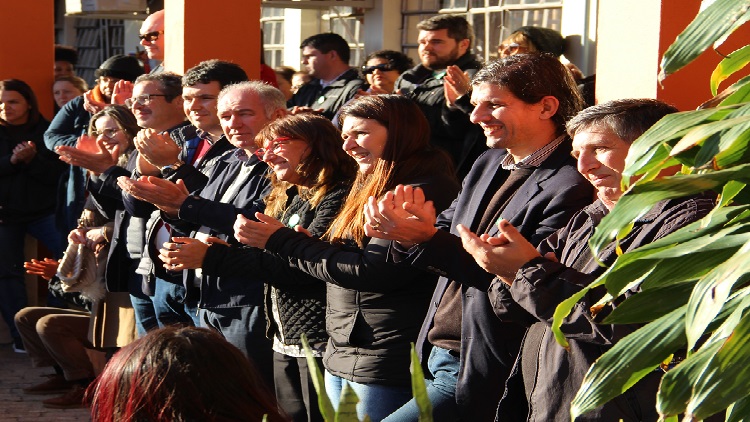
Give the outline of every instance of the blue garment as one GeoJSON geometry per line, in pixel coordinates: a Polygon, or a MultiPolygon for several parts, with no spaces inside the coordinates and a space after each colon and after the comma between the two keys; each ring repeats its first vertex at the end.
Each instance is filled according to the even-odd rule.
{"type": "MultiPolygon", "coordinates": [[[[199,320],[196,314],[197,307],[188,305],[185,301],[186,289],[184,285],[157,277],[155,281],[155,293],[152,299],[156,317],[160,327],[175,325],[198,325],[199,320]]],[[[182,281],[181,276],[179,281],[182,281]]]]}
{"type": "Polygon", "coordinates": [[[357,414],[359,419],[363,420],[366,414],[374,422],[380,421],[409,400],[412,396],[411,388],[405,387],[398,387],[372,383],[366,384],[362,384],[340,378],[325,371],[325,381],[326,391],[332,404],[334,409],[338,409],[341,394],[344,384],[348,384],[354,391],[359,399],[357,406],[357,414]]]}
{"type": "Polygon", "coordinates": [[[55,258],[60,258],[62,254],[61,237],[54,224],[54,215],[50,214],[39,219],[26,223],[0,224],[0,313],[8,326],[13,338],[21,337],[14,324],[14,315],[27,305],[27,298],[24,277],[24,244],[26,233],[30,234],[45,245],[52,253],[55,258]]]}
{"type": "MultiPolygon", "coordinates": [[[[460,359],[449,351],[438,347],[433,347],[428,360],[428,367],[433,379],[425,380],[427,394],[432,405],[433,421],[438,422],[460,421],[459,410],[455,398],[455,392],[460,364],[460,359]]],[[[413,397],[410,401],[386,418],[383,422],[405,422],[412,421],[417,422],[419,418],[419,409],[413,397]]]]}
{"type": "Polygon", "coordinates": [[[135,315],[136,329],[138,337],[143,337],[146,333],[159,327],[153,304],[149,297],[142,293],[131,293],[130,296],[135,315]]]}

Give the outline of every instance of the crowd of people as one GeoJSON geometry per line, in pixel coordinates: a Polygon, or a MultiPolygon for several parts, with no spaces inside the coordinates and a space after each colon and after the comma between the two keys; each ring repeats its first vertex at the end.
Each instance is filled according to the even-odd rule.
{"type": "MultiPolygon", "coordinates": [[[[622,196],[620,181],[630,143],[675,107],[651,99],[626,99],[593,105],[591,79],[558,60],[565,47],[560,34],[546,28],[522,27],[500,43],[497,60],[482,64],[472,52],[473,30],[463,16],[439,15],[418,23],[419,64],[400,52],[385,50],[370,53],[359,68],[351,66],[349,44],[335,32],[309,36],[300,46],[304,72],[286,67],[263,73],[265,80],[250,80],[241,66],[221,60],[206,60],[178,75],[149,63],[149,73],[135,57],[116,54],[100,64],[92,90],[74,74],[75,52],[62,47],[56,56],[54,94],[57,109],[51,124],[41,115],[34,93],[23,80],[0,80],[0,308],[19,350],[26,349],[34,366],[52,366],[56,372],[42,383],[23,390],[28,394],[65,394],[43,401],[47,407],[68,408],[90,404],[92,420],[262,420],[323,421],[302,341],[306,337],[317,365],[325,371],[325,391],[336,409],[345,387],[356,392],[358,417],[395,422],[420,420],[409,371],[411,344],[417,345],[435,421],[552,421],[569,419],[570,403],[593,360],[637,326],[600,324],[616,303],[594,314],[589,308],[605,295],[603,288],[592,290],[561,327],[571,342],[566,352],[549,331],[555,306],[598,276],[616,257],[614,244],[595,258],[586,244],[594,228],[622,196]],[[28,272],[49,278],[55,306],[27,307],[23,279],[23,242],[27,233],[42,241],[52,256],[24,264],[28,272]],[[90,350],[103,353],[109,361],[98,377],[90,350]]],[[[715,200],[708,194],[659,202],[618,246],[627,251],[654,241],[708,214],[715,200]]],[[[585,416],[586,421],[656,421],[655,394],[662,372],[653,372],[615,399],[585,416]]],[[[158,11],[143,22],[140,39],[150,60],[163,60],[164,15],[158,11]]]]}

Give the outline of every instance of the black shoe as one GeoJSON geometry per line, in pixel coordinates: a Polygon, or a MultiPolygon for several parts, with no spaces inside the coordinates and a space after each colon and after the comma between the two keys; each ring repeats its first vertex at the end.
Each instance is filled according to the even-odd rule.
{"type": "Polygon", "coordinates": [[[19,353],[23,353],[23,354],[27,353],[25,349],[25,347],[21,338],[17,337],[12,340],[14,340],[13,347],[14,352],[19,353]]]}

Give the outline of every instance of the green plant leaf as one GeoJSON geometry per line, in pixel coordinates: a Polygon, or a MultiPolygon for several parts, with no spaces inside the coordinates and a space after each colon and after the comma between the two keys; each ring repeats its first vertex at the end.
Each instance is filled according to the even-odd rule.
{"type": "Polygon", "coordinates": [[[725,37],[742,23],[748,19],[748,8],[750,4],[750,0],[716,0],[703,10],[677,37],[675,41],[665,52],[660,66],[659,81],[663,81],[667,76],[682,68],[696,58],[717,40],[725,37]]]}
{"type": "Polygon", "coordinates": [[[718,105],[720,107],[744,103],[750,101],[750,76],[742,78],[722,92],[719,97],[722,98],[718,105]]]}
{"type": "Polygon", "coordinates": [[[747,422],[748,415],[750,415],[750,396],[749,396],[735,402],[732,406],[730,406],[727,411],[726,422],[747,422]]]}
{"type": "Polygon", "coordinates": [[[640,292],[630,297],[615,308],[602,322],[605,324],[638,324],[647,323],[659,318],[685,305],[689,298],[695,283],[689,282],[685,282],[663,287],[661,287],[640,292]]]}
{"type": "Polygon", "coordinates": [[[688,342],[688,351],[693,349],[709,324],[721,310],[726,300],[729,296],[735,284],[745,277],[750,271],[750,239],[730,258],[710,271],[703,279],[699,280],[689,300],[685,323],[688,342]]]}
{"type": "Polygon", "coordinates": [[[726,130],[734,128],[738,126],[744,131],[750,128],[750,115],[740,117],[722,120],[701,125],[694,128],[687,133],[673,148],[670,155],[675,156],[682,153],[687,150],[694,147],[713,135],[726,130]]]}
{"type": "Polygon", "coordinates": [[[749,63],[750,63],[750,45],[739,49],[731,53],[717,65],[711,76],[710,83],[711,91],[713,95],[717,95],[718,88],[719,84],[734,73],[741,69],[749,63]]]}
{"type": "Polygon", "coordinates": [[[584,378],[582,384],[571,405],[571,420],[602,405],[625,391],[642,378],[652,372],[676,349],[685,342],[684,332],[681,323],[685,315],[685,307],[683,306],[627,335],[619,341],[593,364],[584,378]]]}
{"type": "Polygon", "coordinates": [[[731,168],[702,174],[677,175],[634,185],[619,200],[611,213],[604,217],[589,242],[593,254],[598,255],[604,246],[610,242],[625,227],[631,224],[648,211],[658,202],[662,200],[687,196],[711,190],[719,191],[726,182],[737,180],[747,183],[750,179],[750,163],[731,168]]]}
{"type": "Polygon", "coordinates": [[[410,366],[412,390],[413,396],[419,409],[419,422],[432,422],[433,420],[432,404],[427,394],[424,375],[418,356],[416,352],[414,343],[411,343],[410,360],[410,366]]]}
{"type": "MultiPolygon", "coordinates": [[[[357,413],[356,406],[359,400],[356,394],[348,383],[343,383],[338,409],[335,418],[335,422],[360,422],[357,413]]],[[[369,417],[365,416],[365,421],[369,421],[369,417]]]]}
{"type": "Polygon", "coordinates": [[[313,384],[316,390],[318,398],[318,406],[322,416],[327,421],[332,421],[336,419],[335,412],[325,389],[325,384],[323,374],[318,366],[308,342],[306,335],[303,333],[301,337],[301,342],[305,352],[306,361],[312,378],[313,384]]]}

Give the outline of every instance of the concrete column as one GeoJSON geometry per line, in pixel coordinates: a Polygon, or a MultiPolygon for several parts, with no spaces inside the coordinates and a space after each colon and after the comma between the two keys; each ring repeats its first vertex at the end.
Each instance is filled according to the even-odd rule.
{"type": "MultiPolygon", "coordinates": [[[[647,0],[632,0],[628,2],[613,0],[601,0],[599,6],[596,71],[597,76],[596,94],[598,102],[624,98],[656,98],[675,105],[681,110],[692,110],[711,97],[709,85],[710,74],[723,57],[710,49],[689,65],[666,79],[663,86],[659,86],[657,79],[661,57],[675,39],[694,18],[700,7],[700,0],[665,0],[658,2],[647,0]]],[[[730,36],[719,49],[723,54],[727,54],[745,45],[750,36],[750,29],[745,25],[730,36]]],[[[750,69],[744,69],[740,74],[725,81],[720,88],[724,88],[742,76],[748,75],[750,69]]]]}
{"type": "Polygon", "coordinates": [[[205,2],[184,0],[165,0],[165,56],[164,65],[167,70],[180,74],[202,61],[210,59],[218,59],[230,61],[242,66],[251,79],[258,79],[260,74],[261,41],[260,36],[260,0],[212,0],[209,7],[205,2]]]}
{"type": "Polygon", "coordinates": [[[0,0],[0,19],[3,23],[3,30],[4,38],[0,45],[0,79],[20,79],[29,84],[37,96],[41,112],[47,119],[51,119],[53,108],[52,88],[54,76],[53,72],[54,60],[54,4],[53,0],[34,1],[0,0]]]}
{"type": "Polygon", "coordinates": [[[373,9],[366,9],[364,15],[363,38],[365,49],[365,54],[382,49],[388,49],[397,51],[401,51],[401,35],[402,31],[401,2],[393,1],[375,1],[373,9]]]}

